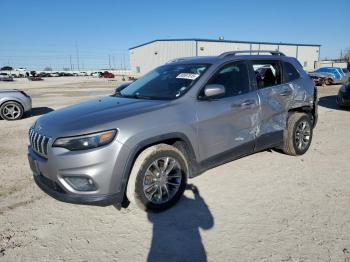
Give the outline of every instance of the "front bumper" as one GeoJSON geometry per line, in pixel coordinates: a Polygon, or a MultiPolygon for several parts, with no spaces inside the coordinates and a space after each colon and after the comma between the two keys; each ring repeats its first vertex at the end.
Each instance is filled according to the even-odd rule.
{"type": "Polygon", "coordinates": [[[104,147],[83,151],[70,151],[63,148],[49,148],[47,158],[40,157],[29,145],[28,150],[28,158],[31,169],[34,175],[34,179],[37,185],[46,193],[56,199],[65,202],[77,204],[93,205],[104,206],[113,204],[120,205],[123,200],[124,190],[122,181],[129,151],[127,148],[117,141],[113,141],[112,143],[104,147]],[[65,177],[73,177],[75,176],[79,177],[83,176],[92,180],[96,186],[95,191],[79,191],[75,189],[66,182],[65,177]]]}
{"type": "Polygon", "coordinates": [[[121,203],[123,196],[117,193],[116,194],[98,195],[79,195],[69,194],[64,191],[57,183],[48,179],[42,175],[34,173],[34,180],[39,187],[46,193],[57,200],[68,203],[77,204],[89,205],[102,206],[106,206],[121,203]]]}

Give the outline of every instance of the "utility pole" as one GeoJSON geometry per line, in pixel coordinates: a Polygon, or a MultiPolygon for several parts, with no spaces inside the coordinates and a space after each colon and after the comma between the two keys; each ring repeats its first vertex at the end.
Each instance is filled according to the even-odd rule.
{"type": "Polygon", "coordinates": [[[109,61],[109,68],[111,71],[111,58],[110,54],[108,55],[109,61]]]}
{"type": "Polygon", "coordinates": [[[70,70],[72,71],[73,70],[72,61],[72,57],[70,54],[69,58],[70,62],[70,70]]]}
{"type": "Polygon", "coordinates": [[[80,64],[79,59],[79,49],[77,43],[76,44],[76,49],[77,63],[77,67],[79,72],[80,68],[79,62],[80,64]]]}

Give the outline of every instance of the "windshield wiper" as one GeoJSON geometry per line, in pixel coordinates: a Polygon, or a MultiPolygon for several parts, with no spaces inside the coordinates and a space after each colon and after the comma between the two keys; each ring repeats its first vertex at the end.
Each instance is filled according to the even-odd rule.
{"type": "Polygon", "coordinates": [[[135,94],[130,94],[124,95],[120,92],[117,92],[111,96],[118,97],[129,98],[136,99],[140,99],[155,100],[160,99],[155,97],[149,96],[141,95],[137,93],[135,94]]]}
{"type": "Polygon", "coordinates": [[[150,99],[148,100],[154,99],[153,97],[149,96],[141,95],[137,93],[136,94],[128,95],[122,95],[122,96],[127,98],[142,99],[150,99]]]}

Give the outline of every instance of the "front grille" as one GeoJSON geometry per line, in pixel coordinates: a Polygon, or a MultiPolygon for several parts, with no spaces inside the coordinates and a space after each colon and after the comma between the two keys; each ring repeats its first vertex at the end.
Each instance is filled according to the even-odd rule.
{"type": "Polygon", "coordinates": [[[37,132],[33,129],[31,128],[29,131],[29,138],[30,144],[33,150],[38,154],[43,157],[47,158],[49,142],[50,142],[50,138],[43,135],[37,132]]]}

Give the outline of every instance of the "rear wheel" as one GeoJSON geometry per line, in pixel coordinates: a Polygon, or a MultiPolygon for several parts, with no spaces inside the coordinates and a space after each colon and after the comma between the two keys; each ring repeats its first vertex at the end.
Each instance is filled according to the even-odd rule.
{"type": "Polygon", "coordinates": [[[138,157],[131,172],[127,188],[127,197],[131,203],[136,203],[141,209],[158,211],[167,209],[175,204],[179,200],[185,189],[187,178],[188,167],[186,157],[176,148],[166,144],[159,144],[146,149],[138,157]]]}
{"type": "Polygon", "coordinates": [[[295,156],[304,154],[308,150],[311,143],[313,132],[312,124],[309,115],[302,113],[292,113],[289,117],[287,125],[288,130],[287,131],[287,135],[284,139],[284,143],[283,150],[286,154],[295,156]]]}
{"type": "Polygon", "coordinates": [[[24,111],[22,107],[19,103],[12,101],[8,101],[10,102],[6,102],[0,106],[0,117],[4,119],[5,120],[11,121],[20,119],[23,115],[24,111]]]}

